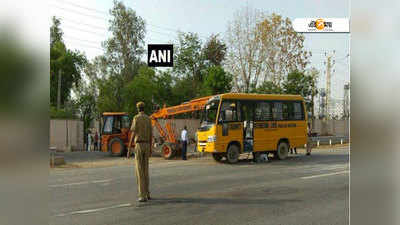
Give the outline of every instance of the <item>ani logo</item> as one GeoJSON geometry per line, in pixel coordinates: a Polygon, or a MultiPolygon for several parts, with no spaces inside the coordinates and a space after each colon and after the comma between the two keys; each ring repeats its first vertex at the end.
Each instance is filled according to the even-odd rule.
{"type": "Polygon", "coordinates": [[[173,67],[173,45],[167,44],[149,44],[148,47],[148,66],[151,67],[173,67]]]}

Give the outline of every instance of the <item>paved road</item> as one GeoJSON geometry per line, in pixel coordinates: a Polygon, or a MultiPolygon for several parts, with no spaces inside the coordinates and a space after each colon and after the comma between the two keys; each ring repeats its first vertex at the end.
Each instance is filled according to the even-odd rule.
{"type": "Polygon", "coordinates": [[[120,166],[103,168],[77,169],[55,169],[50,172],[49,187],[51,200],[49,204],[50,210],[50,224],[65,225],[69,224],[78,225],[110,225],[119,224],[123,225],[190,224],[202,225],[207,224],[223,225],[294,224],[298,225],[323,224],[348,224],[349,198],[349,154],[348,147],[341,148],[317,150],[308,158],[301,149],[299,155],[291,156],[286,160],[255,164],[245,160],[235,165],[216,163],[210,158],[204,158],[187,161],[168,161],[153,159],[150,165],[152,201],[142,204],[136,203],[136,184],[132,166],[120,166]]]}

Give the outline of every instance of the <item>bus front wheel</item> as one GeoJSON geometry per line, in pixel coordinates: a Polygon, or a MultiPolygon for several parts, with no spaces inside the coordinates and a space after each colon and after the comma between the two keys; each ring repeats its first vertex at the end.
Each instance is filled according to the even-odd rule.
{"type": "Polygon", "coordinates": [[[233,164],[238,162],[239,157],[240,153],[239,151],[239,147],[233,144],[229,146],[226,157],[228,162],[228,163],[233,164]]]}

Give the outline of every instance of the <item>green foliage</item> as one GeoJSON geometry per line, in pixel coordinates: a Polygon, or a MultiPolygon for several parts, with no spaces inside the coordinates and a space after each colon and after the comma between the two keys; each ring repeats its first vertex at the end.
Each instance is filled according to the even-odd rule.
{"type": "Polygon", "coordinates": [[[60,27],[61,23],[60,19],[59,19],[54,16],[52,18],[52,24],[53,24],[50,29],[50,44],[51,48],[56,42],[63,42],[63,37],[62,39],[63,33],[60,27]]]}
{"type": "Polygon", "coordinates": [[[303,96],[304,98],[308,98],[311,96],[312,90],[312,77],[308,76],[307,77],[304,73],[297,71],[293,71],[287,75],[287,79],[284,81],[283,85],[286,94],[295,94],[303,96]]]}
{"type": "Polygon", "coordinates": [[[226,45],[218,37],[218,35],[211,35],[207,42],[203,45],[197,34],[193,33],[178,33],[178,43],[176,46],[174,66],[174,72],[177,76],[175,80],[175,85],[173,95],[177,100],[172,102],[179,104],[182,102],[198,97],[231,91],[231,75],[226,73],[221,66],[226,54],[226,45]]]}
{"type": "MultiPolygon", "coordinates": [[[[125,6],[122,2],[115,0],[113,7],[110,11],[111,16],[109,29],[113,35],[103,43],[105,53],[94,60],[89,70],[91,71],[90,75],[95,81],[98,92],[97,105],[97,111],[100,113],[106,112],[125,111],[131,113],[136,112],[136,101],[147,101],[141,98],[147,97],[149,92],[154,90],[148,87],[149,83],[153,86],[153,79],[150,77],[152,72],[154,77],[154,71],[146,66],[140,59],[144,51],[145,23],[143,19],[137,15],[135,11],[130,8],[125,6]]],[[[151,108],[151,104],[145,105],[151,108]]]]}
{"type": "Polygon", "coordinates": [[[81,79],[81,73],[83,69],[87,62],[86,56],[77,50],[73,51],[68,49],[65,45],[62,40],[62,32],[59,27],[61,23],[59,19],[53,17],[53,24],[50,29],[51,31],[50,58],[50,105],[56,106],[57,102],[58,82],[58,78],[61,72],[61,89],[60,94],[61,98],[61,105],[64,105],[66,101],[70,98],[70,92],[74,85],[78,85],[81,79]]]}
{"type": "Polygon", "coordinates": [[[284,89],[283,89],[279,86],[277,86],[274,82],[270,81],[265,81],[257,88],[253,88],[252,91],[253,93],[272,94],[283,94],[285,93],[284,89]]]}
{"type": "Polygon", "coordinates": [[[108,68],[112,74],[122,76],[126,82],[131,81],[137,73],[141,65],[140,58],[144,52],[145,22],[140,16],[136,15],[136,12],[130,8],[127,8],[121,1],[114,0],[114,4],[110,12],[112,19],[108,21],[110,22],[109,30],[113,35],[103,43],[105,49],[105,53],[104,55],[108,68]]]}
{"type": "Polygon", "coordinates": [[[153,69],[146,66],[142,66],[139,70],[138,75],[130,82],[125,86],[123,91],[125,100],[127,100],[124,106],[124,111],[128,112],[131,116],[137,113],[137,109],[136,106],[137,102],[141,101],[145,102],[145,113],[152,113],[152,106],[153,98],[156,86],[154,83],[155,79],[155,72],[153,69]]]}
{"type": "Polygon", "coordinates": [[[176,75],[185,79],[191,80],[190,85],[186,87],[190,90],[187,97],[192,98],[199,96],[199,90],[201,87],[201,83],[203,79],[204,62],[204,58],[202,54],[202,43],[198,35],[194,33],[184,33],[180,32],[178,35],[178,44],[175,46],[174,71],[176,75]]]}
{"type": "Polygon", "coordinates": [[[225,93],[230,91],[232,87],[231,85],[232,83],[232,75],[224,71],[224,69],[220,66],[212,66],[207,69],[207,74],[205,77],[203,85],[203,94],[206,95],[211,95],[225,93]]]}
{"type": "Polygon", "coordinates": [[[221,66],[222,63],[225,58],[227,48],[225,43],[221,40],[218,38],[218,34],[216,35],[211,35],[205,44],[202,51],[203,53],[204,59],[207,60],[209,65],[214,66],[221,66]]]}
{"type": "Polygon", "coordinates": [[[171,104],[169,105],[177,105],[195,98],[195,96],[200,94],[198,92],[194,92],[192,88],[193,83],[192,80],[185,78],[175,78],[175,84],[172,89],[173,97],[169,103],[171,104]]]}
{"type": "Polygon", "coordinates": [[[283,82],[281,86],[276,85],[274,82],[270,81],[265,82],[257,88],[254,88],[252,92],[258,93],[269,94],[287,94],[300,95],[305,98],[307,107],[309,110],[312,106],[312,103],[310,103],[312,99],[313,84],[314,80],[312,76],[310,76],[298,71],[293,71],[287,75],[287,78],[283,82]]]}
{"type": "Polygon", "coordinates": [[[172,71],[162,71],[157,74],[156,73],[155,81],[154,86],[155,84],[154,96],[154,100],[156,104],[160,107],[162,107],[164,103],[165,104],[172,105],[172,104],[174,97],[173,92],[174,82],[174,78],[171,72],[172,71]]]}
{"type": "MultiPolygon", "coordinates": [[[[74,85],[82,77],[78,76],[71,76],[73,81],[71,86],[75,86],[76,102],[80,116],[85,123],[85,131],[93,119],[107,111],[113,112],[120,111],[128,112],[132,116],[137,113],[136,104],[139,100],[145,102],[145,112],[151,114],[155,105],[163,107],[164,103],[168,106],[177,105],[197,97],[231,91],[232,75],[223,70],[222,63],[225,59],[226,45],[217,35],[211,35],[204,45],[196,33],[178,33],[178,42],[174,50],[174,58],[175,64],[173,69],[160,71],[149,67],[140,61],[144,51],[145,22],[135,11],[127,7],[121,2],[115,0],[113,7],[110,11],[111,16],[109,29],[113,35],[103,43],[104,53],[85,65],[84,71],[85,77],[84,81],[88,81],[88,84],[74,85]]],[[[57,84],[56,80],[59,67],[64,66],[69,56],[76,52],[68,51],[62,41],[62,32],[59,28],[60,20],[54,19],[54,25],[51,29],[53,39],[51,52],[52,58],[52,68],[53,84],[57,84]]],[[[56,90],[51,95],[56,102],[56,90]]],[[[80,67],[75,71],[80,72],[80,67]]],[[[70,73],[74,75],[79,73],[70,73]]],[[[64,101],[69,98],[65,97],[64,101]]]]}
{"type": "Polygon", "coordinates": [[[77,119],[76,115],[74,114],[73,110],[65,109],[61,109],[57,110],[57,107],[51,106],[50,107],[50,118],[53,119],[77,119]]]}
{"type": "Polygon", "coordinates": [[[92,120],[100,117],[97,113],[96,106],[96,90],[94,87],[94,82],[92,82],[87,85],[86,86],[86,82],[81,82],[75,89],[76,96],[77,100],[75,101],[75,105],[79,113],[80,117],[80,118],[84,123],[84,128],[85,136],[88,132],[88,129],[90,125],[92,120]]]}
{"type": "Polygon", "coordinates": [[[121,77],[116,76],[112,76],[108,78],[100,78],[97,83],[98,83],[99,94],[97,104],[98,111],[101,113],[106,112],[110,112],[123,111],[124,109],[124,99],[122,95],[123,85],[124,83],[121,77]]]}

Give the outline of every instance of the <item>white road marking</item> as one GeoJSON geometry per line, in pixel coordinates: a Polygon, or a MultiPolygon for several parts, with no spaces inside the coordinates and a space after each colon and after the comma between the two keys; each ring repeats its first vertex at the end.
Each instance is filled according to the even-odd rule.
{"type": "Polygon", "coordinates": [[[90,182],[93,183],[104,183],[109,182],[113,179],[106,179],[104,180],[97,180],[90,182]]]}
{"type": "Polygon", "coordinates": [[[112,179],[109,179],[105,180],[97,180],[91,181],[77,182],[73,183],[61,184],[49,185],[50,188],[61,187],[71,186],[80,185],[90,184],[93,183],[91,184],[102,183],[106,183],[112,181],[112,179]]]}
{"type": "Polygon", "coordinates": [[[55,215],[57,217],[61,217],[70,215],[85,214],[98,212],[111,209],[126,207],[129,207],[133,205],[130,203],[124,203],[126,204],[122,204],[106,207],[93,209],[83,210],[76,211],[65,213],[63,213],[55,215]]]}
{"type": "Polygon", "coordinates": [[[311,176],[301,177],[301,179],[308,179],[322,177],[328,176],[341,174],[348,173],[349,173],[349,170],[345,170],[347,171],[342,171],[338,172],[325,174],[315,175],[311,176]]]}

